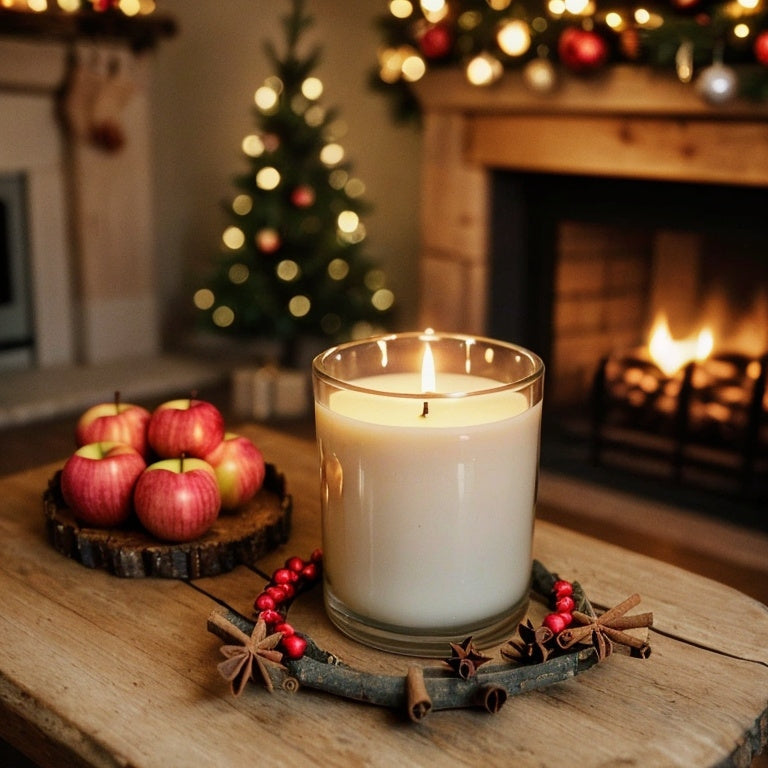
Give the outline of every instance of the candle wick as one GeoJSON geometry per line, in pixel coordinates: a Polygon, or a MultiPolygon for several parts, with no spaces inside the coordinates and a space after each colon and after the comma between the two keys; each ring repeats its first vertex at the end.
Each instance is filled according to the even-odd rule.
{"type": "Polygon", "coordinates": [[[428,414],[429,410],[429,406],[427,401],[423,401],[423,409],[421,414],[419,415],[423,418],[425,418],[428,414]]]}

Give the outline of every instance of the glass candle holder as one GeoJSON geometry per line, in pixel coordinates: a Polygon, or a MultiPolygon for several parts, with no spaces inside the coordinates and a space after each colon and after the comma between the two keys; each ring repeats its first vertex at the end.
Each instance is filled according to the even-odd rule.
{"type": "Polygon", "coordinates": [[[387,651],[419,656],[448,656],[450,642],[460,642],[471,635],[477,647],[487,647],[510,636],[527,609],[532,559],[532,540],[537,483],[544,366],[538,356],[520,347],[486,338],[429,332],[388,335],[340,345],[317,356],[312,363],[316,429],[320,459],[325,608],[331,620],[342,632],[363,643],[387,651]]]}

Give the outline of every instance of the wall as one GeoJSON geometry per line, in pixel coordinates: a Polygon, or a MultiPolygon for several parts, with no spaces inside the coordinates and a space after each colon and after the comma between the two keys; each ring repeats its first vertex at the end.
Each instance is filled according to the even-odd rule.
{"type": "MultiPolygon", "coordinates": [[[[290,6],[288,0],[228,0],[224,3],[203,0],[163,0],[159,9],[176,17],[180,27],[178,36],[160,46],[157,52],[153,91],[154,115],[157,277],[162,297],[164,331],[167,345],[189,328],[194,271],[205,266],[216,251],[225,221],[220,205],[232,195],[231,178],[246,167],[240,155],[240,141],[254,126],[252,115],[253,92],[272,71],[263,49],[264,40],[271,40],[282,50],[282,18],[290,6]]],[[[417,129],[393,123],[387,100],[368,86],[369,70],[375,63],[379,38],[373,22],[386,8],[384,0],[308,0],[307,8],[317,22],[306,36],[307,44],[320,43],[324,54],[316,73],[325,82],[324,105],[337,107],[350,128],[344,144],[356,174],[367,184],[367,196],[375,210],[366,220],[369,253],[382,261],[399,301],[398,327],[412,327],[417,313],[417,273],[420,134],[417,129]]]]}

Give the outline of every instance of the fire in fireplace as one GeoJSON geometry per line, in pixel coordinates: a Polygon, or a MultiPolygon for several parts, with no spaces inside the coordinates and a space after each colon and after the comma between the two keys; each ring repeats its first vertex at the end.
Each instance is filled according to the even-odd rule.
{"type": "Polygon", "coordinates": [[[547,364],[547,411],[551,433],[582,439],[585,460],[650,472],[657,476],[702,487],[714,483],[718,489],[750,498],[766,493],[768,456],[768,396],[765,391],[768,344],[768,264],[765,258],[767,189],[760,188],[494,171],[492,181],[490,333],[516,339],[541,353],[547,364]]]}

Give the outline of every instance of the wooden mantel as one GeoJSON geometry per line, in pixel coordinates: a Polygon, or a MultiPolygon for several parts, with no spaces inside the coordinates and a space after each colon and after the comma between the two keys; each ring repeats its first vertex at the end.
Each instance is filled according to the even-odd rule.
{"type": "Polygon", "coordinates": [[[527,89],[519,73],[507,73],[500,82],[488,88],[472,87],[458,70],[431,71],[418,85],[417,92],[424,113],[424,151],[422,179],[421,325],[477,333],[486,332],[488,253],[489,170],[495,169],[768,187],[768,105],[737,101],[717,108],[706,104],[691,85],[685,85],[666,74],[620,64],[593,78],[566,77],[555,91],[544,95],[527,89]]]}

